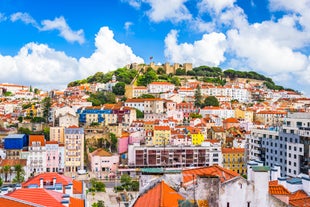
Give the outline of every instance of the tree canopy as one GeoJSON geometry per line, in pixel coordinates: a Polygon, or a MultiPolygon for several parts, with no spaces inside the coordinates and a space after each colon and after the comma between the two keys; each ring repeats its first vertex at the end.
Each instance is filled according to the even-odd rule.
{"type": "Polygon", "coordinates": [[[116,103],[116,97],[114,93],[110,92],[99,91],[99,92],[91,94],[90,93],[90,97],[87,100],[91,102],[92,102],[93,106],[99,106],[103,104],[109,103],[114,104],[112,103],[116,103]]]}
{"type": "Polygon", "coordinates": [[[214,96],[208,96],[206,99],[205,97],[204,104],[202,105],[207,106],[219,106],[219,102],[217,98],[214,96]]]}

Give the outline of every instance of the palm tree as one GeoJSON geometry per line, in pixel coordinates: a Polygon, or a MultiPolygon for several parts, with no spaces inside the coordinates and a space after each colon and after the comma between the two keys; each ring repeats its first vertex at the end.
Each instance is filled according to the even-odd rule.
{"type": "Polygon", "coordinates": [[[8,175],[10,171],[11,167],[8,165],[7,165],[3,167],[3,171],[5,176],[5,182],[8,182],[8,175]]]}
{"type": "Polygon", "coordinates": [[[19,164],[15,165],[14,167],[16,174],[15,178],[14,178],[13,182],[18,183],[20,183],[24,181],[24,171],[23,167],[19,164]]]}

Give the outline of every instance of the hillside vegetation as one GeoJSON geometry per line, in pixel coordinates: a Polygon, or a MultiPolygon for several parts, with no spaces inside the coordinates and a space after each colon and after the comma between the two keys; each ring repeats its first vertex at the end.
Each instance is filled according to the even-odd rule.
{"type": "Polygon", "coordinates": [[[223,70],[218,67],[201,66],[193,68],[190,72],[180,68],[176,70],[176,74],[166,74],[163,69],[156,71],[150,67],[144,72],[140,73],[134,69],[120,68],[114,71],[111,71],[107,73],[98,72],[93,75],[81,80],[77,80],[69,83],[67,87],[77,86],[86,83],[106,83],[112,79],[113,73],[116,77],[117,81],[126,84],[130,84],[135,77],[139,75],[137,78],[137,84],[146,86],[148,84],[154,81],[165,81],[170,82],[178,86],[180,85],[180,80],[178,76],[192,76],[192,77],[205,82],[210,82],[214,83],[218,85],[225,85],[227,79],[233,80],[237,78],[241,78],[259,80],[264,81],[264,84],[267,88],[275,90],[289,90],[294,91],[293,89],[285,88],[281,86],[275,84],[272,79],[256,72],[252,71],[239,71],[231,69],[223,70]]]}

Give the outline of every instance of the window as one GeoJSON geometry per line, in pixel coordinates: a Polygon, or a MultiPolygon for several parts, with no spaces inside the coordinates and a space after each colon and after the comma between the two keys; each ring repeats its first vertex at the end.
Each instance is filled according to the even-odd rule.
{"type": "Polygon", "coordinates": [[[247,207],[250,207],[251,203],[249,200],[247,203],[247,207]]]}
{"type": "Polygon", "coordinates": [[[228,201],[227,203],[227,207],[230,207],[230,205],[228,201]]]}

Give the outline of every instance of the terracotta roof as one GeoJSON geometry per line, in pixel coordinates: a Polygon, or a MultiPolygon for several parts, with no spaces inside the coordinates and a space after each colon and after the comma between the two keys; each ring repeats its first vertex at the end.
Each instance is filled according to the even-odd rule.
{"type": "Polygon", "coordinates": [[[245,149],[243,148],[222,148],[222,153],[244,153],[245,151],[245,149]]]}
{"type": "Polygon", "coordinates": [[[85,207],[84,200],[83,199],[73,198],[75,197],[70,197],[70,200],[69,207],[85,207]]]}
{"type": "Polygon", "coordinates": [[[29,146],[32,146],[32,143],[35,142],[40,142],[41,146],[45,146],[45,140],[44,135],[29,135],[29,146]]]}
{"type": "Polygon", "coordinates": [[[79,180],[74,180],[72,181],[73,185],[73,194],[83,194],[83,182],[79,180]]]}
{"type": "Polygon", "coordinates": [[[149,84],[150,86],[150,84],[161,85],[174,85],[174,84],[167,82],[153,82],[149,84]]]}
{"type": "Polygon", "coordinates": [[[292,200],[289,201],[289,204],[294,207],[303,207],[309,205],[310,201],[310,197],[306,197],[308,198],[304,198],[292,200]]]}
{"type": "Polygon", "coordinates": [[[280,185],[269,185],[269,193],[272,195],[289,195],[290,193],[284,186],[280,185]]]}
{"type": "Polygon", "coordinates": [[[224,182],[238,176],[240,176],[239,174],[231,170],[223,168],[217,165],[212,165],[214,166],[202,167],[203,168],[186,169],[182,171],[184,185],[185,184],[193,181],[193,175],[195,179],[198,176],[208,175],[217,176],[219,177],[221,182],[224,182]]]}
{"type": "Polygon", "coordinates": [[[170,127],[168,126],[154,126],[154,130],[170,130],[170,127]]]}
{"type": "Polygon", "coordinates": [[[134,203],[133,207],[143,207],[147,206],[149,207],[170,206],[178,206],[178,200],[184,200],[186,199],[169,186],[163,181],[162,181],[156,185],[143,194],[139,196],[135,203],[134,203]]]}
{"type": "Polygon", "coordinates": [[[292,193],[289,197],[290,202],[292,200],[301,199],[309,197],[306,192],[303,191],[303,190],[299,190],[297,191],[294,193],[292,193]]]}
{"type": "Polygon", "coordinates": [[[239,123],[238,119],[231,117],[232,118],[228,118],[223,121],[223,123],[239,123]]]}
{"type": "Polygon", "coordinates": [[[46,207],[64,207],[61,203],[63,194],[55,191],[47,190],[43,188],[21,188],[23,189],[16,190],[6,195],[12,197],[17,198],[26,201],[34,203],[45,206],[46,207]]]}
{"type": "Polygon", "coordinates": [[[271,180],[273,181],[269,181],[269,186],[279,185],[278,184],[278,180],[271,180]]]}
{"type": "Polygon", "coordinates": [[[91,153],[92,156],[97,156],[104,157],[111,156],[113,155],[109,152],[108,152],[101,148],[98,149],[91,153]]]}
{"type": "Polygon", "coordinates": [[[38,206],[38,205],[28,202],[26,202],[22,200],[15,198],[14,198],[7,196],[0,196],[0,207],[9,207],[7,206],[14,207],[29,207],[38,206]]]}
{"type": "Polygon", "coordinates": [[[0,160],[0,166],[12,166],[19,165],[19,164],[24,167],[25,166],[27,165],[27,159],[2,159],[4,160],[0,160]]]}
{"type": "Polygon", "coordinates": [[[46,141],[46,144],[58,144],[58,142],[56,141],[46,141]]]}
{"type": "Polygon", "coordinates": [[[73,179],[70,177],[65,176],[54,172],[45,172],[47,173],[42,173],[34,177],[29,179],[21,185],[24,187],[28,187],[30,185],[35,184],[39,186],[40,184],[40,179],[43,178],[43,181],[47,181],[52,182],[55,177],[56,179],[56,183],[60,183],[65,186],[71,183],[72,183],[73,179]]]}
{"type": "Polygon", "coordinates": [[[223,127],[219,127],[213,126],[210,128],[215,132],[225,132],[224,128],[223,127]]]}

